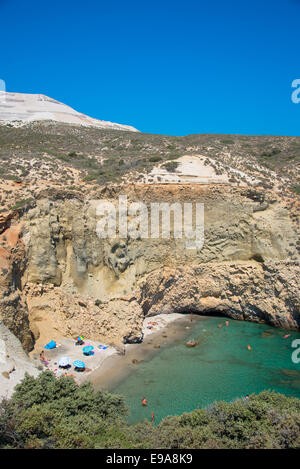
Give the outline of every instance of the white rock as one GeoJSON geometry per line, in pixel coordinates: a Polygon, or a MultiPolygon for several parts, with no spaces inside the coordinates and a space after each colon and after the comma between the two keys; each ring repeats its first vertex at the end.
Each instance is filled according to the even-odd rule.
{"type": "Polygon", "coordinates": [[[37,368],[34,363],[27,355],[24,351],[20,342],[4,325],[0,320],[0,402],[2,398],[9,398],[12,394],[16,385],[23,379],[26,372],[33,376],[37,376],[40,372],[37,368]],[[8,373],[8,377],[6,377],[8,373]]]}
{"type": "Polygon", "coordinates": [[[34,121],[49,120],[59,122],[98,128],[118,130],[124,130],[138,132],[134,127],[95,119],[78,112],[66,105],[44,95],[40,94],[31,94],[13,93],[0,91],[0,122],[5,123],[14,123],[25,124],[34,121]]]}

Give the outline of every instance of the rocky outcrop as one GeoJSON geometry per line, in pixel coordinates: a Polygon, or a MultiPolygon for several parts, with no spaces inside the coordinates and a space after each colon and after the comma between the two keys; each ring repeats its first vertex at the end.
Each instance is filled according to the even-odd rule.
{"type": "Polygon", "coordinates": [[[0,321],[0,389],[1,397],[10,397],[13,392],[15,385],[21,381],[26,373],[35,376],[39,373],[39,370],[34,362],[28,358],[27,354],[24,351],[20,342],[14,334],[0,321]]]}
{"type": "Polygon", "coordinates": [[[257,322],[266,322],[278,327],[298,329],[300,325],[300,306],[298,281],[300,273],[300,267],[294,263],[270,262],[262,263],[251,261],[219,264],[211,263],[176,269],[170,269],[166,268],[158,272],[154,272],[141,282],[139,302],[145,315],[154,315],[160,313],[179,313],[192,312],[204,314],[216,313],[223,314],[232,318],[257,322]]]}
{"type": "MultiPolygon", "coordinates": [[[[119,193],[126,192],[129,200],[141,200],[149,205],[154,202],[203,202],[205,207],[205,241],[202,250],[186,249],[186,239],[150,239],[144,239],[99,239],[96,234],[96,223],[95,204],[93,200],[82,201],[75,199],[61,201],[44,199],[37,202],[37,207],[29,211],[26,217],[27,226],[24,240],[27,248],[28,264],[23,281],[49,283],[102,299],[107,299],[133,293],[140,277],[164,266],[181,266],[195,264],[256,260],[262,262],[270,260],[279,261],[291,260],[298,262],[297,242],[298,236],[295,225],[287,207],[272,194],[267,194],[261,191],[229,187],[199,186],[170,186],[162,187],[140,186],[119,188],[119,193]]],[[[113,197],[106,197],[115,204],[118,193],[113,197]]],[[[93,195],[106,199],[102,193],[93,195]]]]}
{"type": "MultiPolygon", "coordinates": [[[[298,283],[299,275],[298,231],[299,207],[295,201],[280,199],[275,193],[252,188],[216,185],[125,185],[94,189],[84,201],[77,195],[63,196],[61,188],[48,194],[46,189],[37,199],[36,206],[25,211],[22,217],[23,224],[14,245],[2,256],[7,272],[1,277],[5,284],[5,293],[0,301],[6,302],[2,315],[8,327],[21,339],[24,346],[29,350],[33,335],[37,341],[43,329],[68,336],[80,333],[94,340],[102,340],[121,347],[122,343],[142,341],[141,329],[143,316],[164,313],[192,311],[207,314],[218,312],[238,319],[267,322],[279,327],[296,328],[300,327],[298,283]],[[96,200],[106,199],[116,205],[119,194],[126,194],[128,201],[143,201],[149,210],[153,202],[203,202],[205,209],[205,239],[202,249],[187,249],[186,238],[157,239],[140,237],[135,239],[117,237],[113,239],[101,239],[97,236],[96,200]]],[[[13,226],[3,232],[2,236],[8,233],[13,226]]]]}
{"type": "Polygon", "coordinates": [[[29,326],[28,312],[22,296],[21,278],[26,267],[26,256],[25,247],[21,237],[22,228],[17,217],[11,212],[6,218],[2,233],[0,235],[0,320],[20,340],[25,350],[28,351],[32,349],[34,342],[32,333],[29,326]]]}
{"type": "Polygon", "coordinates": [[[63,336],[74,337],[79,334],[91,340],[99,341],[113,345],[120,349],[124,343],[136,343],[142,341],[142,325],[144,317],[142,310],[135,297],[125,297],[102,302],[88,297],[69,293],[61,288],[50,285],[39,285],[28,283],[24,289],[29,315],[30,324],[36,340],[40,339],[40,332],[45,343],[50,338],[55,338],[63,336]]]}

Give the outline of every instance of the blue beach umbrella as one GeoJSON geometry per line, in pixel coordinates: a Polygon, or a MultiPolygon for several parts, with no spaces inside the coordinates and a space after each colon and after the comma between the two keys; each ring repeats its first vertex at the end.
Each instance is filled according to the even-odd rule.
{"type": "Polygon", "coordinates": [[[58,361],[58,365],[61,367],[65,367],[70,365],[70,359],[67,357],[61,357],[58,361]]]}
{"type": "Polygon", "coordinates": [[[52,349],[56,348],[56,342],[52,340],[46,345],[45,344],[45,349],[52,349]]]}
{"type": "Polygon", "coordinates": [[[94,347],[92,346],[85,346],[84,348],[83,346],[83,350],[82,348],[84,354],[86,355],[90,355],[94,349],[94,347]]]}
{"type": "Polygon", "coordinates": [[[85,368],[85,363],[81,361],[77,360],[73,362],[73,365],[77,368],[85,369],[83,368],[85,368]]]}

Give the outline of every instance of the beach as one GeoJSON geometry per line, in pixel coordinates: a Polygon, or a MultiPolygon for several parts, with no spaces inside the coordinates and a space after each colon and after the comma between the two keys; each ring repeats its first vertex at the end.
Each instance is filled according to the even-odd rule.
{"type": "Polygon", "coordinates": [[[100,389],[111,390],[121,381],[136,370],[139,364],[149,359],[161,349],[175,342],[182,341],[185,335],[187,335],[190,328],[190,315],[174,313],[172,314],[161,314],[156,316],[145,318],[143,325],[143,331],[144,335],[143,342],[136,344],[127,344],[124,346],[125,354],[113,354],[104,361],[101,366],[84,379],[90,381],[97,390],[100,389]]]}
{"type": "Polygon", "coordinates": [[[90,381],[96,389],[104,388],[108,389],[116,383],[121,380],[129,373],[133,372],[138,363],[148,358],[163,345],[166,345],[176,339],[175,335],[183,332],[181,326],[177,329],[171,330],[171,325],[175,323],[182,322],[187,323],[186,328],[190,319],[188,315],[175,313],[171,314],[162,314],[145,318],[143,324],[143,342],[136,344],[124,344],[123,351],[118,350],[114,347],[104,343],[92,341],[84,338],[84,345],[75,345],[75,340],[70,338],[61,337],[56,342],[57,346],[55,348],[48,350],[40,342],[38,347],[31,353],[31,357],[36,365],[42,366],[44,370],[48,369],[54,373],[57,377],[62,376],[72,376],[78,384],[90,381]],[[72,366],[68,369],[59,368],[58,362],[61,357],[68,357],[72,366]],[[75,371],[73,362],[77,360],[83,361],[86,365],[85,372],[75,371]],[[93,354],[87,356],[83,354],[83,346],[90,346],[94,347],[93,354]],[[47,365],[43,366],[41,362],[39,358],[39,353],[44,349],[44,354],[47,365]]]}

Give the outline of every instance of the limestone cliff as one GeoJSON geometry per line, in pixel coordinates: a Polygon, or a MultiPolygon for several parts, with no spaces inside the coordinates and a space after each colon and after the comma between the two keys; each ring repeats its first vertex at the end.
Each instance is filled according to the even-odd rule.
{"type": "Polygon", "coordinates": [[[79,333],[120,346],[124,341],[140,341],[143,316],[166,312],[195,312],[204,313],[219,312],[234,318],[255,321],[264,321],[279,327],[296,328],[300,326],[298,281],[299,277],[299,255],[297,249],[298,235],[295,215],[298,203],[280,199],[275,193],[251,188],[240,188],[224,185],[176,185],[172,186],[140,185],[97,190],[90,199],[81,200],[79,196],[67,197],[59,192],[49,193],[47,199],[43,191],[33,207],[22,213],[22,229],[16,219],[5,234],[19,231],[10,254],[12,262],[7,261],[6,286],[6,293],[2,299],[2,313],[5,323],[22,341],[27,351],[32,345],[32,336],[36,341],[43,328],[53,333],[71,336],[79,333]],[[129,200],[141,200],[148,205],[154,201],[203,202],[205,209],[205,241],[201,250],[185,248],[186,239],[100,239],[96,234],[95,198],[106,199],[115,204],[119,194],[126,194],[129,200]]]}
{"type": "MultiPolygon", "coordinates": [[[[126,342],[142,341],[141,327],[144,316],[165,312],[197,312],[205,314],[220,313],[239,319],[267,322],[279,327],[299,328],[299,199],[283,185],[292,183],[292,173],[280,176],[271,171],[263,172],[257,161],[247,160],[243,152],[246,144],[244,140],[235,142],[235,152],[217,152],[221,141],[211,149],[206,135],[204,156],[199,155],[199,141],[195,147],[185,145],[183,155],[187,152],[193,156],[179,156],[170,164],[164,162],[172,145],[184,145],[178,141],[172,144],[165,138],[156,145],[154,138],[137,134],[138,141],[144,144],[144,153],[163,147],[162,155],[149,160],[162,160],[155,169],[150,164],[148,176],[130,174],[125,182],[107,184],[86,182],[82,178],[80,165],[104,165],[108,144],[117,141],[127,159],[118,163],[121,168],[132,165],[134,142],[128,143],[126,134],[112,138],[110,134],[81,133],[79,129],[42,126],[25,130],[19,135],[18,148],[11,155],[15,158],[24,158],[20,153],[22,138],[30,138],[30,145],[45,136],[50,156],[57,138],[63,146],[72,141],[87,145],[93,154],[84,159],[83,150],[70,152],[57,159],[48,157],[36,167],[38,156],[26,158],[26,171],[33,173],[22,181],[0,181],[4,207],[0,212],[0,319],[20,340],[27,351],[32,349],[34,343],[63,335],[72,336],[78,333],[119,346],[126,342]],[[126,195],[129,202],[143,201],[149,211],[152,203],[204,203],[204,246],[200,249],[187,249],[186,237],[165,239],[118,237],[104,240],[97,236],[97,201],[106,200],[117,206],[119,195],[126,195]],[[64,185],[63,180],[72,173],[73,186],[64,185]],[[56,162],[61,160],[67,163],[59,170],[56,162]],[[244,172],[248,169],[245,161],[251,161],[249,176],[244,172]],[[260,184],[259,177],[264,174],[267,179],[260,184]],[[127,183],[135,177],[138,183],[127,183]]],[[[271,152],[272,160],[296,147],[296,139],[277,138],[277,153],[271,152]]],[[[262,144],[253,137],[257,152],[262,144]]],[[[109,154],[115,158],[113,145],[109,154]]],[[[10,135],[6,128],[4,134],[7,139],[10,135]]]]}

